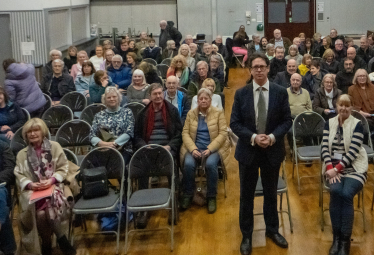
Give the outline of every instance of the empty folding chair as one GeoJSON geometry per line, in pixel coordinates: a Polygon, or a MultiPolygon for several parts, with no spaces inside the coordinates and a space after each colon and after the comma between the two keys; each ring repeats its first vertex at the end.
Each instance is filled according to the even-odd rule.
{"type": "Polygon", "coordinates": [[[158,75],[163,79],[166,79],[168,68],[169,70],[169,66],[165,64],[161,63],[163,64],[159,64],[156,66],[158,75]]]}
{"type": "Polygon", "coordinates": [[[83,109],[87,106],[87,101],[86,97],[82,94],[78,92],[74,91],[73,91],[66,94],[61,98],[60,103],[61,105],[65,105],[69,107],[72,111],[74,113],[74,117],[79,118],[83,109]]]}
{"type": "MultiPolygon", "coordinates": [[[[42,119],[46,124],[51,134],[55,134],[56,133],[58,128],[59,128],[65,123],[71,120],[73,120],[73,114],[72,110],[68,107],[64,105],[58,105],[48,109],[43,113],[42,118],[42,119]]],[[[52,136],[51,140],[55,140],[56,139],[52,136]]]]}
{"type": "Polygon", "coordinates": [[[125,106],[131,109],[131,110],[134,116],[136,122],[137,118],[137,117],[141,110],[142,110],[146,107],[141,103],[137,102],[131,102],[133,103],[129,103],[125,106]]]}
{"type": "Polygon", "coordinates": [[[172,58],[171,60],[171,58],[167,58],[163,60],[162,60],[161,64],[166,64],[164,65],[170,66],[172,58]]]}
{"type": "Polygon", "coordinates": [[[24,108],[21,108],[27,120],[30,120],[30,115],[28,111],[24,108]]]}
{"type": "Polygon", "coordinates": [[[80,119],[85,121],[89,124],[92,125],[95,115],[99,112],[106,109],[106,106],[103,104],[93,104],[88,106],[84,109],[83,110],[81,114],[80,119]]]}

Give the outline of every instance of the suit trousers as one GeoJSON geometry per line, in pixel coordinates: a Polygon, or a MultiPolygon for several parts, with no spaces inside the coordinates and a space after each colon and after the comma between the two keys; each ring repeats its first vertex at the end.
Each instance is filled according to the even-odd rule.
{"type": "Polygon", "coordinates": [[[264,199],[263,207],[263,211],[266,228],[266,233],[278,233],[279,223],[277,207],[277,188],[279,173],[281,162],[277,163],[272,163],[269,159],[264,149],[258,147],[256,150],[256,154],[251,164],[249,165],[243,164],[239,162],[240,186],[240,209],[239,216],[240,228],[244,239],[245,238],[252,238],[254,217],[253,211],[254,205],[255,190],[259,175],[259,168],[262,182],[264,199]]]}

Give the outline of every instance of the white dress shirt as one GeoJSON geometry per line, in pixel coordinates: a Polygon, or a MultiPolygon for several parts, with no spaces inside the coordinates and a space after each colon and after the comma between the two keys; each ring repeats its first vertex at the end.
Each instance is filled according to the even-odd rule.
{"type": "MultiPolygon", "coordinates": [[[[256,128],[257,130],[258,122],[258,103],[260,92],[259,87],[260,87],[254,80],[253,82],[253,90],[254,104],[256,123],[256,128]]],[[[268,111],[269,99],[269,80],[267,80],[267,82],[261,87],[264,89],[262,89],[266,105],[266,111],[268,111]]],[[[271,139],[271,144],[272,146],[275,142],[275,136],[272,134],[268,135],[271,139]]],[[[258,135],[254,133],[251,139],[252,146],[256,145],[255,144],[255,137],[258,135]]]]}

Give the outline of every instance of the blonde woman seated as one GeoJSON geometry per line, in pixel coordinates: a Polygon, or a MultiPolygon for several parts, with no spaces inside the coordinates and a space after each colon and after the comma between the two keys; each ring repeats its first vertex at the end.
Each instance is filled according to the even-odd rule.
{"type": "Polygon", "coordinates": [[[310,66],[312,62],[312,56],[309,54],[304,54],[303,59],[302,57],[302,62],[298,67],[300,75],[305,76],[306,73],[310,70],[310,66]]]}
{"type": "Polygon", "coordinates": [[[188,45],[186,44],[182,44],[179,49],[178,54],[184,57],[185,57],[187,64],[188,68],[189,67],[191,72],[193,72],[195,69],[196,64],[195,59],[190,56],[190,49],[188,45]]]}
{"type": "Polygon", "coordinates": [[[49,131],[45,123],[40,118],[33,118],[26,122],[22,130],[22,135],[28,146],[19,152],[17,156],[16,166],[14,172],[16,179],[19,196],[19,230],[21,237],[19,252],[21,254],[52,254],[52,244],[51,240],[52,234],[56,235],[58,244],[63,254],[68,255],[76,254],[75,250],[70,244],[66,237],[67,230],[64,226],[63,222],[68,220],[68,211],[70,205],[67,199],[69,196],[69,202],[72,195],[68,193],[69,189],[63,184],[67,177],[69,165],[63,150],[58,143],[48,140],[49,131]],[[31,204],[29,202],[31,194],[35,191],[41,191],[49,188],[54,184],[54,189],[51,197],[43,199],[31,204]],[[39,244],[39,235],[43,244],[39,244]]]}
{"type": "Polygon", "coordinates": [[[181,158],[181,165],[183,166],[184,174],[183,180],[184,194],[181,206],[183,210],[190,207],[195,188],[195,170],[199,161],[205,159],[205,168],[207,179],[207,205],[208,213],[213,214],[216,210],[216,200],[218,176],[218,163],[222,161],[222,167],[226,168],[229,162],[230,144],[228,137],[227,126],[224,113],[211,105],[213,92],[206,88],[201,88],[198,93],[198,107],[188,112],[182,134],[183,143],[180,154],[181,158]]]}
{"type": "Polygon", "coordinates": [[[188,86],[189,81],[189,77],[190,73],[186,60],[183,56],[179,55],[176,55],[172,60],[169,68],[167,72],[167,77],[171,76],[175,76],[179,78],[180,84],[180,86],[184,87],[188,86]]]}
{"type": "Polygon", "coordinates": [[[128,87],[127,92],[127,98],[129,103],[134,102],[138,102],[147,105],[150,101],[148,98],[148,89],[150,86],[146,81],[145,76],[142,70],[138,69],[136,69],[133,73],[132,78],[132,82],[130,86],[128,87]]]}
{"type": "Polygon", "coordinates": [[[299,53],[298,46],[296,45],[291,45],[289,48],[289,55],[288,55],[284,58],[287,60],[292,59],[296,60],[298,66],[299,65],[302,63],[303,56],[300,54],[299,53]]]}
{"type": "MultiPolygon", "coordinates": [[[[213,79],[209,78],[206,78],[202,84],[202,88],[205,88],[209,89],[213,94],[216,88],[216,85],[213,79]]],[[[221,97],[222,96],[215,94],[212,95],[211,105],[214,107],[218,108],[219,110],[223,110],[223,109],[221,97]]],[[[192,109],[196,109],[194,108],[198,107],[198,103],[197,96],[194,96],[192,100],[191,110],[192,109]]]]}
{"type": "Polygon", "coordinates": [[[368,160],[366,150],[362,147],[364,136],[362,122],[351,115],[353,105],[350,98],[346,93],[338,98],[337,105],[338,116],[330,119],[325,123],[321,153],[323,160],[322,171],[330,187],[330,215],[333,232],[333,243],[328,254],[350,254],[350,245],[354,216],[353,200],[356,194],[362,190],[367,178],[368,160]]]}

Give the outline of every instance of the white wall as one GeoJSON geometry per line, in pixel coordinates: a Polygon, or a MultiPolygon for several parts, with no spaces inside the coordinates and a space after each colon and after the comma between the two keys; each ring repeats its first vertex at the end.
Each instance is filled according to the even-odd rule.
{"type": "Polygon", "coordinates": [[[38,10],[42,10],[48,8],[56,8],[70,6],[82,5],[86,5],[90,3],[90,0],[0,0],[0,11],[23,11],[38,10]]]}

